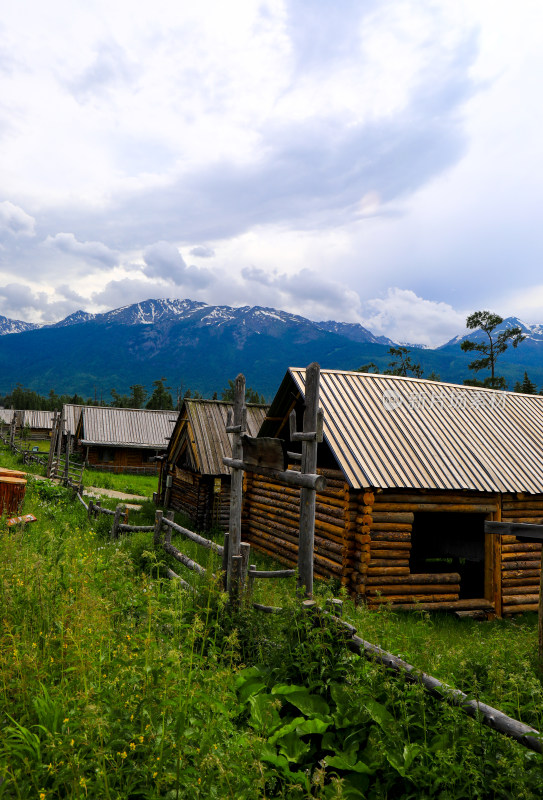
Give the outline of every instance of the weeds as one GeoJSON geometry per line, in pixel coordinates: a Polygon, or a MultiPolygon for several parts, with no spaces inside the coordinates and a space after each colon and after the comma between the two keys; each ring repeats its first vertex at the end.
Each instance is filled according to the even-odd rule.
{"type": "MultiPolygon", "coordinates": [[[[152,534],[137,533],[112,542],[107,534],[112,521],[104,516],[90,522],[81,506],[72,502],[70,492],[44,481],[30,481],[24,510],[39,520],[26,528],[10,529],[0,520],[0,798],[102,798],[134,800],[157,798],[407,798],[538,798],[543,781],[542,758],[466,717],[460,710],[429,696],[422,688],[350,653],[327,620],[301,612],[291,582],[263,581],[255,587],[256,599],[285,608],[281,616],[260,615],[246,607],[233,612],[212,573],[220,569],[215,556],[179,539],[175,544],[208,567],[208,576],[193,580],[197,592],[185,592],[161,576],[169,557],[153,551],[152,534]]],[[[425,615],[400,615],[384,607],[378,613],[352,607],[346,598],[345,613],[367,638],[538,728],[541,723],[541,684],[534,666],[535,627],[531,619],[479,624],[425,615]]],[[[154,508],[145,503],[141,511],[130,515],[135,524],[150,524],[154,508]]],[[[338,587],[318,583],[319,604],[338,587]]]]}

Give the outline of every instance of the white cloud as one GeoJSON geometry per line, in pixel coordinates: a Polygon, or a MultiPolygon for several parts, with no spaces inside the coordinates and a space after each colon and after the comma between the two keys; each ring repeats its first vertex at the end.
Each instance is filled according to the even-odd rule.
{"type": "Polygon", "coordinates": [[[45,241],[45,245],[57,249],[66,254],[101,263],[105,266],[112,267],[118,264],[119,258],[119,254],[100,242],[95,241],[79,242],[72,233],[59,233],[54,236],[48,236],[45,241]]]}
{"type": "Polygon", "coordinates": [[[0,203],[0,236],[7,235],[15,237],[35,237],[35,219],[18,206],[8,201],[4,201],[0,203]]]}
{"type": "Polygon", "coordinates": [[[459,312],[447,303],[430,301],[419,297],[412,291],[395,287],[388,289],[384,297],[371,299],[364,303],[364,325],[376,334],[387,336],[393,340],[426,345],[433,347],[441,345],[465,329],[466,314],[459,312]]]}

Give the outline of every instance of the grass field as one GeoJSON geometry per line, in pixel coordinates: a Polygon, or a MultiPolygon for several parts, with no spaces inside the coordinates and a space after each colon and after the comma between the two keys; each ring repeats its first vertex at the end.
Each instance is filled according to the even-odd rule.
{"type": "MultiPolygon", "coordinates": [[[[113,543],[108,539],[109,520],[104,516],[90,523],[82,506],[72,501],[69,492],[48,482],[30,479],[24,510],[39,519],[26,528],[10,530],[0,521],[0,798],[109,798],[132,800],[148,798],[442,798],[540,798],[543,781],[543,759],[374,664],[351,654],[326,624],[315,627],[299,609],[291,581],[260,581],[254,598],[286,609],[280,616],[260,615],[247,608],[233,613],[215,582],[183,572],[198,588],[199,594],[188,593],[160,576],[168,557],[153,550],[151,533],[135,533],[113,543]]],[[[372,613],[345,600],[345,614],[365,637],[439,677],[533,725],[542,727],[542,684],[536,661],[537,634],[535,618],[479,623],[420,613],[402,615],[385,608],[372,613]]],[[[154,507],[148,502],[130,518],[136,524],[152,524],[154,507]]],[[[175,544],[203,563],[209,553],[176,537],[175,544]]],[[[316,588],[319,602],[339,590],[336,585],[319,582],[316,588]]],[[[271,563],[256,556],[251,558],[261,566],[271,563]]],[[[11,465],[0,450],[0,464],[11,465]]]]}

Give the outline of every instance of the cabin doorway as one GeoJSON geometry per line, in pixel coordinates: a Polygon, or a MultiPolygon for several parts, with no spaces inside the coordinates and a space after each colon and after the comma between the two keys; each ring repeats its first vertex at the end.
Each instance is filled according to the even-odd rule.
{"type": "Polygon", "coordinates": [[[485,598],[485,545],[484,522],[488,515],[483,513],[415,512],[412,530],[412,547],[410,557],[410,573],[439,573],[456,572],[460,574],[460,599],[485,598]]]}

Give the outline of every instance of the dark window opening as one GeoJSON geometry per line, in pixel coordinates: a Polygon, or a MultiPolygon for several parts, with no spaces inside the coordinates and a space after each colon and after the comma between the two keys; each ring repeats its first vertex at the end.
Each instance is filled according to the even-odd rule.
{"type": "Polygon", "coordinates": [[[102,448],[100,452],[100,461],[104,463],[110,463],[114,461],[114,453],[112,449],[106,448],[102,448]]]}
{"type": "Polygon", "coordinates": [[[485,558],[484,535],[484,524],[486,514],[441,512],[436,513],[415,512],[412,530],[412,547],[410,557],[410,573],[445,573],[456,572],[460,574],[460,599],[484,598],[484,564],[485,558]]]}

